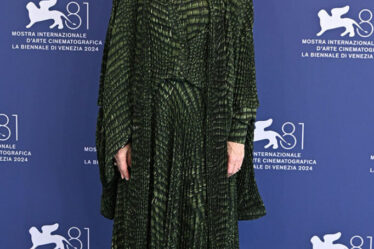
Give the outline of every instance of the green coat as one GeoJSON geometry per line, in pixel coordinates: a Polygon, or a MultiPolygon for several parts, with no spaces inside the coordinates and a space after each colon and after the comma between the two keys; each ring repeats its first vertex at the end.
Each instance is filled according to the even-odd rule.
{"type": "MultiPolygon", "coordinates": [[[[97,122],[96,143],[102,187],[101,204],[101,214],[108,219],[116,219],[113,233],[119,236],[129,236],[126,243],[113,242],[112,248],[123,248],[140,249],[147,248],[147,226],[149,218],[150,175],[152,132],[150,128],[152,103],[151,98],[153,70],[163,66],[150,57],[150,41],[147,37],[149,30],[146,12],[149,2],[145,0],[113,0],[112,12],[109,22],[103,54],[98,102],[99,109],[97,122]],[[132,140],[132,156],[131,181],[123,183],[116,168],[113,157],[122,146],[132,140]],[[128,190],[126,200],[118,198],[118,184],[124,184],[128,190]],[[120,206],[127,205],[129,217],[123,217],[120,206]]],[[[266,215],[265,207],[257,187],[252,160],[253,142],[256,114],[259,103],[257,95],[255,70],[253,34],[253,7],[252,0],[208,0],[210,12],[207,73],[208,79],[204,92],[207,105],[205,140],[207,144],[206,152],[208,210],[210,242],[210,249],[232,249],[237,243],[237,231],[232,231],[234,223],[240,220],[252,220],[266,215]],[[227,177],[227,140],[245,144],[245,157],[240,171],[230,178],[227,177]],[[236,201],[229,201],[228,197],[233,191],[236,201]]],[[[193,74],[195,65],[187,60],[177,62],[184,66],[173,73],[192,82],[199,76],[193,74]]],[[[159,77],[167,77],[172,76],[166,72],[159,77]]],[[[152,0],[160,3],[166,0],[152,0]]]]}

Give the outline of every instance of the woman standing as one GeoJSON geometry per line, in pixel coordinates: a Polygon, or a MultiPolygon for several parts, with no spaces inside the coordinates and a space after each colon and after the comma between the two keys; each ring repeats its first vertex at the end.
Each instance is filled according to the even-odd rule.
{"type": "Polygon", "coordinates": [[[259,103],[256,90],[253,35],[253,9],[252,0],[113,0],[112,10],[106,37],[101,72],[98,104],[100,108],[98,114],[96,138],[101,181],[103,188],[101,199],[101,214],[108,219],[114,219],[112,249],[146,249],[151,248],[174,249],[239,249],[238,220],[250,220],[266,215],[266,210],[257,188],[252,161],[254,124],[259,103]]]}

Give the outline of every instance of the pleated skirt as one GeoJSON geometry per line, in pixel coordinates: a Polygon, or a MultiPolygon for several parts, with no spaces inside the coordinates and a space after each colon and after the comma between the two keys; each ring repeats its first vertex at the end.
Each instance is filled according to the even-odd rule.
{"type": "Polygon", "coordinates": [[[151,191],[152,195],[151,202],[149,241],[150,248],[181,249],[201,249],[208,248],[209,240],[207,226],[207,178],[205,164],[204,117],[206,109],[201,88],[185,80],[173,79],[167,79],[162,81],[157,85],[154,98],[154,127],[153,159],[151,171],[151,191]]]}

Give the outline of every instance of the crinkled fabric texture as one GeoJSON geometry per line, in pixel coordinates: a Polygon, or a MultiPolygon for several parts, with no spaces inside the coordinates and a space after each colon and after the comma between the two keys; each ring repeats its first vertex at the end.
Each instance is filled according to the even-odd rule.
{"type": "Polygon", "coordinates": [[[259,105],[256,85],[253,34],[253,6],[250,0],[114,0],[103,53],[98,103],[99,107],[96,135],[96,143],[102,187],[101,204],[101,214],[108,219],[114,219],[111,249],[144,249],[148,248],[177,249],[239,249],[238,220],[252,220],[266,215],[266,210],[256,184],[252,159],[256,112],[259,105]],[[227,140],[245,144],[245,155],[241,170],[231,177],[227,177],[227,140]],[[114,162],[114,156],[120,147],[131,142],[132,161],[130,181],[122,180],[114,162]]]}

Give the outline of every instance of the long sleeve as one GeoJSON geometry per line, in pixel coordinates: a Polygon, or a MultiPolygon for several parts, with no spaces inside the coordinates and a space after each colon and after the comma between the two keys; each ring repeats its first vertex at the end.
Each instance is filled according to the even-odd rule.
{"type": "Polygon", "coordinates": [[[102,214],[106,217],[112,219],[114,210],[117,181],[120,175],[114,164],[114,156],[121,147],[131,141],[132,123],[131,87],[130,85],[132,76],[133,56],[135,41],[135,35],[136,1],[130,0],[113,0],[111,14],[106,34],[101,69],[98,103],[99,109],[97,121],[96,140],[97,155],[99,164],[101,182],[103,187],[101,209],[102,214]]]}
{"type": "Polygon", "coordinates": [[[234,40],[232,49],[234,61],[232,70],[234,86],[233,101],[233,114],[231,127],[228,140],[244,144],[246,140],[248,129],[248,125],[255,120],[257,109],[259,105],[256,82],[255,59],[253,33],[253,28],[254,16],[252,0],[242,0],[242,4],[236,5],[237,18],[237,27],[232,28],[232,32],[236,33],[231,35],[234,40]]]}

